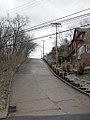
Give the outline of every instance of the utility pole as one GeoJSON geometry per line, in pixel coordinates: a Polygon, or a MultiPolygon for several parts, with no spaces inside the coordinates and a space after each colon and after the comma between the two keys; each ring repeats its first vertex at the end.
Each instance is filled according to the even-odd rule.
{"type": "Polygon", "coordinates": [[[43,59],[44,57],[44,39],[43,41],[43,59]]]}
{"type": "Polygon", "coordinates": [[[58,26],[62,24],[60,23],[50,23],[56,27],[56,67],[58,67],[59,60],[58,56],[58,52],[57,39],[57,33],[58,35],[57,30],[58,26]]]}
{"type": "Polygon", "coordinates": [[[41,59],[42,57],[42,50],[41,52],[41,59]]]}

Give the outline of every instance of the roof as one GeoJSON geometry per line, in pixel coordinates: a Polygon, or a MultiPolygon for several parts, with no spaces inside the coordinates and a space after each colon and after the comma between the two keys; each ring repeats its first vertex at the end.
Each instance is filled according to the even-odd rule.
{"type": "Polygon", "coordinates": [[[69,43],[69,47],[75,39],[76,33],[76,31],[80,32],[84,33],[82,32],[87,33],[87,36],[90,36],[90,32],[89,34],[90,30],[89,28],[83,28],[77,27],[76,29],[75,27],[73,38],[70,44],[69,43]]]}

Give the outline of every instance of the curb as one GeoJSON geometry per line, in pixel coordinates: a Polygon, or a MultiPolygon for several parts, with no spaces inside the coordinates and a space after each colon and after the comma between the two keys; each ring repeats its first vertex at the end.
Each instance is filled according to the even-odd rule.
{"type": "Polygon", "coordinates": [[[43,58],[42,61],[43,59],[44,63],[46,63],[46,64],[50,70],[54,75],[55,76],[66,84],[73,88],[82,93],[90,98],[90,95],[87,93],[81,90],[77,87],[76,87],[70,83],[66,81],[66,80],[62,78],[54,72],[50,66],[47,62],[47,60],[46,62],[43,58]]]}

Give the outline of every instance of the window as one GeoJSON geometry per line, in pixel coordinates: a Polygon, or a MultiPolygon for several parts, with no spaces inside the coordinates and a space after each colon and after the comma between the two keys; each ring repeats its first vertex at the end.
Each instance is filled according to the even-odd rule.
{"type": "Polygon", "coordinates": [[[83,46],[81,46],[78,50],[77,56],[78,54],[77,58],[80,59],[81,59],[81,55],[85,52],[85,47],[83,46]]]}
{"type": "Polygon", "coordinates": [[[81,40],[83,38],[83,34],[81,34],[80,36],[81,40]]]}
{"type": "Polygon", "coordinates": [[[84,32],[80,34],[80,39],[83,40],[84,38],[85,33],[84,32]]]}
{"type": "Polygon", "coordinates": [[[90,52],[90,45],[87,45],[87,52],[90,52]]]}

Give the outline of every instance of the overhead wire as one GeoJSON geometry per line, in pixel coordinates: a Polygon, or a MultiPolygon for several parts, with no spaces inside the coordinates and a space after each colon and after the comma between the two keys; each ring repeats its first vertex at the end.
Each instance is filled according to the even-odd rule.
{"type": "MultiPolygon", "coordinates": [[[[80,13],[85,12],[89,10],[90,10],[90,8],[86,8],[88,9],[84,9],[80,11],[70,14],[66,16],[55,19],[42,23],[32,27],[25,29],[27,31],[33,31],[38,30],[42,29],[40,30],[47,28],[47,29],[51,26],[51,22],[55,22],[56,21],[61,23],[70,22],[72,20],[79,19],[80,17],[80,19],[84,17],[88,17],[86,16],[90,15],[90,13],[88,13],[83,15],[75,16],[77,17],[67,18],[68,17],[69,17],[73,15],[79,14],[80,13]],[[65,19],[66,18],[68,19],[65,19]],[[62,21],[62,19],[63,19],[63,20],[62,21]]],[[[26,5],[33,3],[35,3],[35,1],[32,0],[32,1],[25,3],[20,6],[18,6],[14,8],[7,11],[4,11],[6,12],[11,11],[17,9],[21,7],[21,8],[25,6],[26,5]]],[[[42,1],[44,1],[44,0],[40,0],[36,2],[42,1]]],[[[0,14],[4,14],[3,13],[5,12],[2,13],[0,14]]]]}
{"type": "MultiPolygon", "coordinates": [[[[87,14],[80,15],[73,17],[65,19],[60,21],[56,21],[56,22],[60,22],[61,24],[64,23],[65,25],[65,22],[69,22],[74,21],[78,19],[87,18],[85,17],[90,17],[90,13],[85,13],[87,14]]],[[[25,31],[33,31],[38,30],[43,28],[47,28],[51,26],[51,23],[46,23],[48,24],[43,25],[45,24],[41,25],[43,26],[33,27],[25,29],[25,31]]]]}
{"type": "MultiPolygon", "coordinates": [[[[87,11],[90,10],[90,8],[87,8],[87,9],[83,9],[84,10],[79,11],[72,14],[69,14],[70,15],[64,16],[64,17],[60,17],[61,18],[55,19],[37,25],[29,28],[25,29],[26,31],[35,31],[35,30],[41,30],[46,28],[48,29],[51,26],[51,22],[56,22],[57,21],[57,22],[61,22],[61,23],[70,22],[71,20],[79,19],[81,17],[82,19],[83,17],[87,17],[88,15],[90,15],[90,13],[84,14],[84,15],[80,15],[75,17],[67,18],[68,17],[72,16],[72,15],[75,15],[83,12],[85,12],[87,11]],[[66,17],[67,19],[65,19],[66,17]],[[62,20],[63,19],[63,20],[62,20]]],[[[14,9],[17,9],[17,8],[24,7],[26,5],[33,2],[34,1],[28,2],[20,6],[18,6],[16,8],[13,8],[13,9],[7,10],[10,11],[14,9]]],[[[43,1],[43,0],[40,0],[38,1],[39,2],[39,1],[43,1]]],[[[6,11],[7,12],[7,11],[6,11]]]]}
{"type": "Polygon", "coordinates": [[[7,10],[0,13],[2,16],[2,14],[6,14],[10,12],[14,11],[18,9],[20,9],[26,6],[27,5],[31,5],[37,1],[38,0],[34,1],[32,0],[32,1],[25,3],[21,5],[7,10]]]}
{"type": "Polygon", "coordinates": [[[22,7],[27,6],[25,5],[30,4],[34,1],[32,0],[32,1],[25,3],[21,5],[7,10],[0,13],[1,15],[4,14],[5,14],[13,10],[15,10],[22,7]]]}
{"type": "MultiPolygon", "coordinates": [[[[90,17],[90,13],[85,13],[87,14],[80,15],[73,17],[69,18],[65,20],[60,21],[61,23],[74,21],[78,19],[80,20],[81,19],[85,17],[90,17]]],[[[59,21],[58,20],[58,22],[59,22],[59,21]]]]}
{"type": "Polygon", "coordinates": [[[45,22],[44,22],[40,24],[34,25],[36,26],[31,27],[31,29],[42,26],[42,25],[46,25],[46,24],[54,22],[60,20],[70,17],[74,15],[76,15],[80,13],[85,12],[89,10],[90,10],[90,8],[86,8],[88,9],[84,9],[80,11],[67,15],[59,18],[55,19],[45,22]]]}
{"type": "MultiPolygon", "coordinates": [[[[53,34],[50,34],[42,36],[36,38],[30,39],[34,41],[38,39],[46,38],[57,34],[55,33],[51,33],[53,34]]],[[[56,33],[58,34],[63,33],[76,29],[76,27],[69,29],[62,31],[56,33]]],[[[84,24],[86,25],[76,26],[79,27],[86,27],[90,25],[90,24],[84,24]]]]}
{"type": "MultiPolygon", "coordinates": [[[[30,29],[25,29],[25,31],[24,32],[29,32],[29,31],[32,31],[30,29]]],[[[47,35],[42,37],[47,37],[47,35]]],[[[38,39],[41,39],[41,37],[38,38],[38,39]]],[[[72,18],[71,19],[74,19],[74,17],[72,18]]],[[[43,28],[42,26],[40,29],[43,28]]],[[[44,26],[45,28],[46,26],[44,26]]],[[[37,29],[39,29],[38,27],[37,29]]],[[[53,36],[54,34],[52,34],[53,36]]],[[[34,39],[36,39],[35,37],[34,39]]],[[[83,16],[83,15],[80,15],[83,16]]],[[[50,24],[49,27],[51,24],[50,24]]],[[[50,36],[51,36],[51,33],[50,36]]],[[[89,13],[90,14],[90,13],[89,13]]],[[[86,14],[85,15],[86,15],[86,14]]],[[[78,16],[77,17],[78,17],[78,16]]],[[[80,16],[79,16],[80,17],[80,16]]],[[[75,17],[76,18],[76,17],[75,17]]],[[[70,19],[69,19],[70,20],[70,19]]],[[[65,20],[66,21],[66,20],[65,20]]],[[[48,26],[48,25],[47,25],[48,26]]],[[[60,33],[60,32],[59,32],[60,33]]]]}
{"type": "MultiPolygon", "coordinates": [[[[57,33],[53,33],[53,34],[46,35],[39,37],[31,39],[33,40],[40,39],[45,37],[49,37],[55,35],[57,33]]],[[[57,34],[69,31],[74,29],[76,28],[72,28],[70,29],[65,31],[59,32],[57,34]]],[[[90,24],[88,24],[83,26],[78,26],[81,27],[85,27],[90,25],[90,24]]],[[[31,30],[26,29],[28,30],[24,31],[25,32],[29,32],[31,30]]],[[[86,15],[86,14],[85,13],[85,15],[86,15]]],[[[77,17],[78,17],[78,16],[77,15],[77,17]]],[[[79,17],[80,17],[80,16],[79,15],[79,17]]],[[[76,17],[75,16],[75,18],[76,18],[76,17]]],[[[72,18],[71,17],[71,19],[72,19],[72,18]]],[[[73,19],[74,19],[74,18],[73,17],[73,19]]],[[[70,20],[70,19],[69,18],[69,20],[70,20]]],[[[45,25],[45,27],[46,27],[46,26],[45,25]]]]}
{"type": "MultiPolygon", "coordinates": [[[[90,8],[87,8],[80,11],[55,19],[46,22],[43,22],[44,23],[39,24],[32,27],[31,28],[33,28],[38,26],[40,26],[44,24],[51,23],[51,22],[57,21],[61,19],[63,19],[80,13],[85,12],[90,10],[90,8]]],[[[0,13],[0,14],[7,13],[8,12],[16,9],[21,8],[27,5],[32,3],[36,3],[36,1],[39,2],[39,1],[44,1],[44,0],[40,0],[38,1],[36,0],[36,1],[35,0],[33,1],[33,0],[29,2],[25,3],[21,5],[20,6],[14,7],[15,8],[9,9],[9,10],[0,13]]],[[[45,0],[46,2],[47,0],[45,0]]]]}
{"type": "MultiPolygon", "coordinates": [[[[25,41],[24,42],[29,42],[33,41],[33,42],[38,40],[39,39],[45,38],[50,37],[56,35],[56,33],[52,33],[53,34],[50,34],[38,37],[30,39],[31,40],[25,41]]],[[[65,33],[66,32],[76,29],[76,27],[69,29],[63,31],[57,32],[57,34],[65,33]]],[[[84,24],[86,25],[76,26],[79,27],[86,27],[90,26],[90,24],[84,24]]],[[[22,42],[17,42],[15,45],[22,43],[24,43],[22,42]]],[[[14,44],[11,44],[7,46],[12,46],[14,44]]],[[[90,30],[90,29],[89,28],[89,30],[90,30]]],[[[41,41],[42,41],[43,40],[41,40],[41,41]]],[[[40,40],[39,40],[39,41],[40,41],[40,40]]]]}
{"type": "Polygon", "coordinates": [[[44,2],[50,1],[48,0],[38,0],[40,1],[36,1],[38,2],[31,5],[32,6],[27,6],[27,7],[18,11],[18,12],[23,11],[30,8],[34,8],[34,7],[38,6],[44,2]]]}
{"type": "MultiPolygon", "coordinates": [[[[37,31],[46,30],[52,28],[51,24],[46,26],[45,26],[38,29],[39,28],[32,30],[29,31],[37,31]]],[[[28,29],[25,29],[25,32],[27,32],[27,30],[31,29],[30,28],[26,28],[28,29]]]]}
{"type": "MultiPolygon", "coordinates": [[[[86,12],[84,11],[90,10],[90,8],[86,9],[83,10],[69,15],[56,19],[50,21],[37,25],[30,28],[25,29],[25,32],[29,32],[30,31],[42,29],[48,27],[50,27],[52,22],[52,21],[59,20],[61,21],[59,22],[64,22],[78,19],[83,18],[85,15],[85,17],[89,15],[90,15],[90,13],[82,14],[84,15],[79,15],[74,17],[68,18],[66,17],[69,17],[73,15],[75,15],[79,13],[86,12]],[[64,20],[62,20],[63,18],[64,20]],[[66,18],[67,19],[65,19],[65,18],[66,18]],[[46,23],[47,23],[47,24],[46,25],[46,23]],[[40,27],[40,25],[41,25],[41,26],[40,27]]],[[[45,35],[40,37],[34,38],[31,40],[35,40],[47,37],[55,35],[57,33],[52,33],[54,34],[45,35]]],[[[71,29],[65,31],[59,32],[57,34],[69,31],[74,29],[76,28],[73,28],[71,29]]],[[[85,27],[84,25],[83,27],[85,27]]],[[[89,24],[88,23],[88,25],[89,25],[89,24]]],[[[80,25],[80,27],[81,27],[81,26],[80,25]]]]}
{"type": "Polygon", "coordinates": [[[34,7],[38,5],[43,2],[46,2],[48,0],[37,0],[39,1],[35,0],[37,1],[33,0],[35,1],[31,0],[33,1],[28,2],[16,7],[10,9],[0,13],[0,15],[9,13],[13,11],[15,12],[16,11],[20,9],[23,9],[22,12],[24,9],[28,9],[29,6],[29,8],[34,7]],[[26,8],[26,7],[27,7],[28,8],[26,8]]]}

